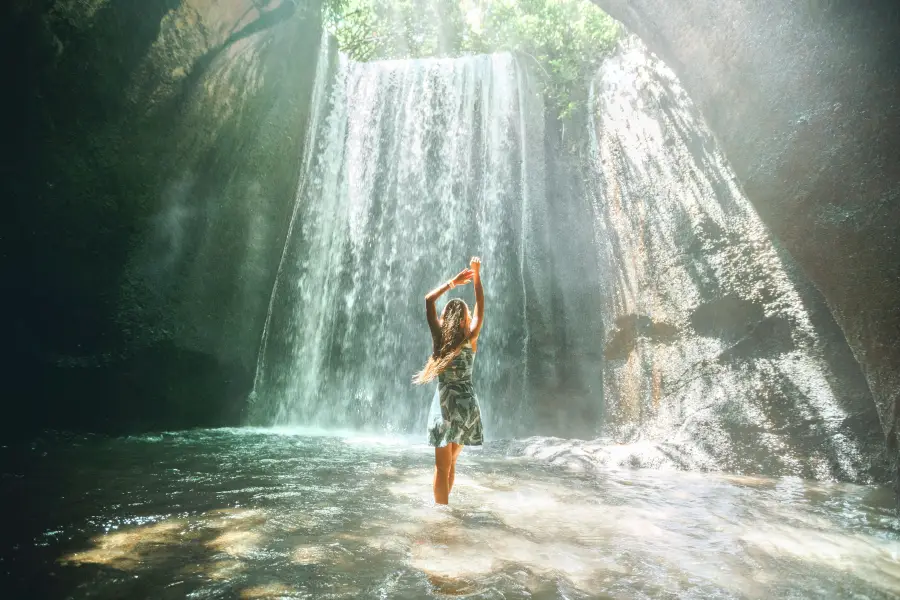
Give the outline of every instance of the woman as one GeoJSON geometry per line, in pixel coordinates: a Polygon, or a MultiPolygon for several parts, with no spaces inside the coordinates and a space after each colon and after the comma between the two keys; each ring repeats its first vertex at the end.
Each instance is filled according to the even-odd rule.
{"type": "Polygon", "coordinates": [[[455,464],[464,445],[482,445],[483,433],[480,410],[472,381],[472,372],[478,337],[484,321],[484,295],[480,276],[481,260],[473,256],[469,268],[462,271],[454,278],[426,295],[426,318],[430,328],[434,351],[422,371],[415,376],[414,383],[423,384],[438,378],[438,388],[433,402],[429,419],[429,442],[435,449],[434,499],[437,504],[448,504],[455,474],[455,464]],[[438,319],[434,301],[449,290],[474,280],[476,303],[473,319],[465,302],[460,299],[451,299],[438,319]]]}

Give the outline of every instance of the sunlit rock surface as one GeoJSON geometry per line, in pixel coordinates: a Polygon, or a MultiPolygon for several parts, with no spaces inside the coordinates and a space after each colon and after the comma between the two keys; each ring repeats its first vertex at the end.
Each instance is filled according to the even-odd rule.
{"type": "Polygon", "coordinates": [[[881,446],[876,409],[863,378],[832,323],[815,318],[816,296],[808,293],[789,256],[780,250],[742,191],[716,141],[672,71],[635,38],[629,38],[618,54],[604,63],[592,85],[591,129],[596,243],[600,257],[606,331],[604,373],[607,432],[619,443],[631,443],[628,464],[649,466],[668,465],[859,480],[881,476],[877,459],[881,446]]]}
{"type": "Polygon", "coordinates": [[[589,473],[548,464],[547,460],[507,456],[512,449],[497,445],[462,452],[449,508],[436,508],[431,501],[432,449],[400,439],[308,436],[290,432],[219,430],[122,439],[46,437],[27,447],[0,449],[6,473],[0,486],[5,501],[29,498],[6,529],[16,545],[2,547],[4,589],[9,597],[121,598],[160,597],[310,598],[395,598],[415,600],[461,595],[480,598],[832,598],[888,599],[900,594],[900,539],[890,490],[846,484],[811,483],[794,477],[772,478],[602,468],[589,473]]]}
{"type": "Polygon", "coordinates": [[[900,324],[900,255],[897,251],[900,234],[900,166],[896,141],[900,135],[900,66],[897,42],[900,37],[900,6],[891,0],[790,2],[743,0],[594,0],[638,35],[674,70],[709,123],[748,198],[766,224],[822,294],[862,368],[877,405],[889,447],[895,452],[900,441],[900,344],[896,343],[900,324]]]}

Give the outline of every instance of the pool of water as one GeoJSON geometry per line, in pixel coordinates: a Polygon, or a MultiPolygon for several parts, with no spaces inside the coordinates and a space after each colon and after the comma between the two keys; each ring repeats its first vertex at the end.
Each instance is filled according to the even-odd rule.
{"type": "Polygon", "coordinates": [[[564,468],[533,457],[512,456],[509,444],[463,451],[449,507],[436,507],[431,500],[432,449],[406,440],[252,430],[211,430],[128,438],[47,436],[21,448],[3,447],[3,481],[8,541],[0,550],[0,566],[12,598],[439,598],[444,597],[565,599],[596,598],[894,598],[900,596],[900,533],[891,492],[885,488],[768,478],[644,470],[564,468]]]}

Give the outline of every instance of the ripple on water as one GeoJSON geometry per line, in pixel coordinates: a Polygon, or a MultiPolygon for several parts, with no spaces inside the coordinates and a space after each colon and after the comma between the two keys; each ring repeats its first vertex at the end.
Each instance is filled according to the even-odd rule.
{"type": "Polygon", "coordinates": [[[220,430],[176,434],[169,440],[90,440],[69,454],[62,446],[22,482],[45,481],[48,473],[85,472],[91,475],[59,480],[54,494],[42,487],[42,519],[27,546],[9,563],[41,565],[26,583],[51,586],[46,575],[53,571],[53,597],[131,598],[152,597],[169,586],[181,597],[302,598],[420,598],[444,596],[488,598],[694,598],[847,597],[890,598],[900,594],[900,544],[890,493],[871,487],[743,476],[597,469],[589,473],[550,467],[536,458],[508,457],[494,449],[462,453],[450,507],[435,507],[431,500],[432,454],[427,447],[323,437],[220,430]]]}

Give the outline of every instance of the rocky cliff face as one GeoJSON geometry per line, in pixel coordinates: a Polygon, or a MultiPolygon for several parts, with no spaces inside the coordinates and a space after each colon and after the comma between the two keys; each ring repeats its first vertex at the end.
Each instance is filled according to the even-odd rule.
{"type": "Polygon", "coordinates": [[[896,342],[900,324],[900,255],[897,250],[900,236],[900,157],[896,141],[900,132],[900,56],[895,47],[900,26],[900,9],[891,2],[751,2],[746,0],[678,2],[663,0],[594,0],[641,37],[675,71],[708,122],[747,197],[764,222],[821,293],[847,339],[871,389],[889,447],[896,451],[900,429],[900,345],[896,342]]]}
{"type": "Polygon", "coordinates": [[[628,465],[668,465],[685,468],[861,480],[882,476],[871,460],[879,454],[878,417],[864,378],[819,297],[761,221],[743,193],[709,129],[673,72],[637,38],[628,38],[615,56],[604,62],[591,87],[591,178],[605,331],[604,366],[607,430],[617,442],[631,444],[634,450],[625,460],[628,465]]]}
{"type": "Polygon", "coordinates": [[[260,332],[295,190],[320,36],[320,10],[317,2],[170,0],[14,3],[6,7],[2,36],[6,55],[20,57],[4,87],[13,107],[3,115],[11,143],[4,146],[2,182],[12,215],[3,222],[4,310],[13,323],[8,338],[11,398],[24,408],[23,420],[7,423],[91,428],[174,427],[234,422],[251,382],[260,332]]]}

